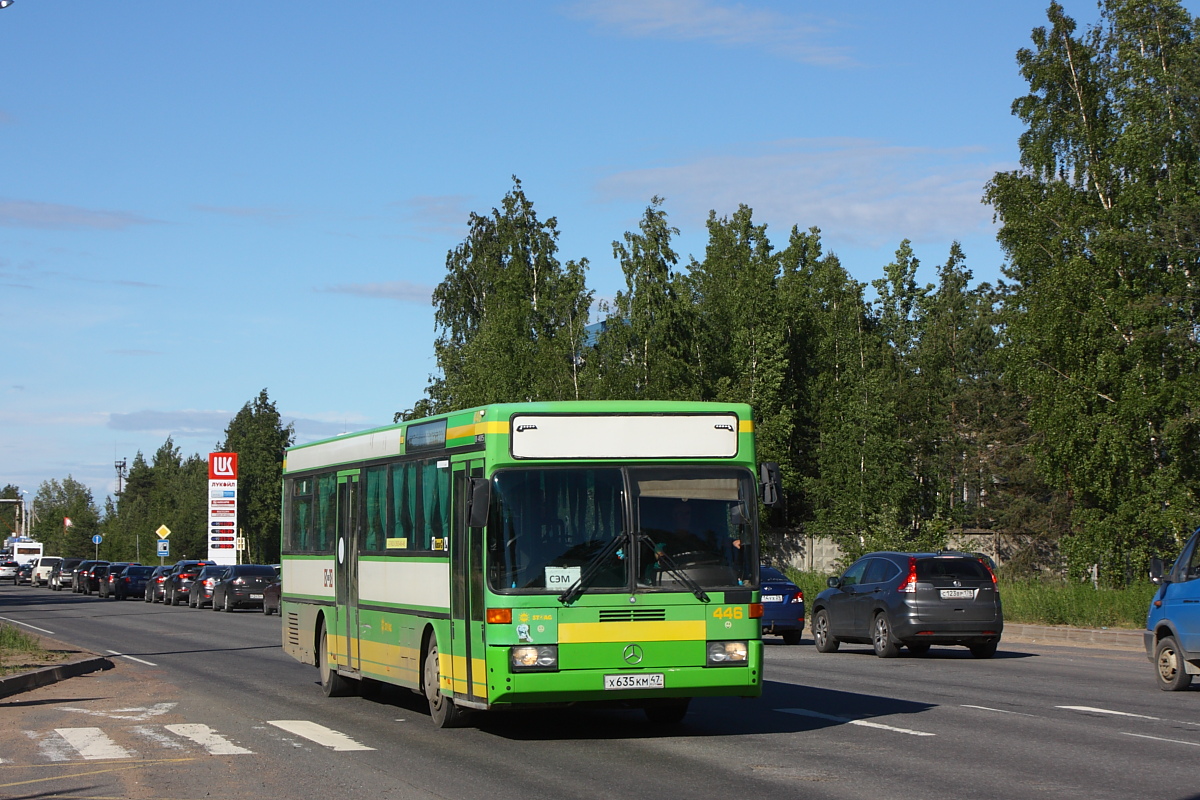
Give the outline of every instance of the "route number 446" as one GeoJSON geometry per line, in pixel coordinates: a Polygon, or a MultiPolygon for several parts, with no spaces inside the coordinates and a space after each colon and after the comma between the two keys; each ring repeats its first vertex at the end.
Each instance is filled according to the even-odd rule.
{"type": "Polygon", "coordinates": [[[719,606],[714,608],[713,615],[716,619],[737,620],[744,619],[745,609],[741,606],[719,606]]]}

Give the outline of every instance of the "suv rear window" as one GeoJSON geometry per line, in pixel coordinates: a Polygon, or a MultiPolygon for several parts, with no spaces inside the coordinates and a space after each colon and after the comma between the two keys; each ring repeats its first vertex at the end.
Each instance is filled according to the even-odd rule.
{"type": "Polygon", "coordinates": [[[961,557],[934,557],[930,558],[918,559],[916,563],[918,581],[927,581],[943,579],[991,580],[991,577],[982,562],[976,559],[961,557]]]}

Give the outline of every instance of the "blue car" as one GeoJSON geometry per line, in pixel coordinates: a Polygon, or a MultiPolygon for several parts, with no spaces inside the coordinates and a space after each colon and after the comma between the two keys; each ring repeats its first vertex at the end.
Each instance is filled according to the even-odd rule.
{"type": "Polygon", "coordinates": [[[763,606],[762,633],[782,636],[785,644],[792,645],[800,643],[805,621],[805,609],[803,592],[779,570],[770,566],[760,566],[761,598],[763,606]]]}
{"type": "Polygon", "coordinates": [[[1159,688],[1165,691],[1178,691],[1188,688],[1194,675],[1200,674],[1200,528],[1185,543],[1181,554],[1169,571],[1165,571],[1162,559],[1151,559],[1150,579],[1160,587],[1150,603],[1144,639],[1147,655],[1155,666],[1159,688]]]}

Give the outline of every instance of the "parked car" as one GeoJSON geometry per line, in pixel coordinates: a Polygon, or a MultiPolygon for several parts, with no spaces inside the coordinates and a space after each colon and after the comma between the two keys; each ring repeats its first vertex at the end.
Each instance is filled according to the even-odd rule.
{"type": "Polygon", "coordinates": [[[31,577],[33,569],[33,561],[19,565],[16,576],[14,579],[14,585],[31,584],[31,577]]]}
{"type": "Polygon", "coordinates": [[[779,570],[763,564],[760,568],[761,598],[763,607],[762,626],[762,634],[781,635],[785,644],[795,645],[800,643],[805,621],[805,607],[803,593],[798,586],[779,570]]]}
{"type": "Polygon", "coordinates": [[[110,563],[103,560],[88,560],[82,562],[76,569],[74,573],[73,584],[73,592],[89,594],[95,588],[91,583],[91,572],[94,567],[110,563]]]}
{"type": "Polygon", "coordinates": [[[1180,691],[1189,687],[1194,675],[1200,674],[1200,528],[1191,536],[1169,571],[1165,571],[1162,559],[1151,559],[1150,579],[1159,587],[1150,603],[1146,627],[1143,636],[1147,655],[1155,666],[1158,686],[1165,691],[1180,691]]]}
{"type": "Polygon", "coordinates": [[[54,567],[63,560],[57,556],[42,556],[36,560],[31,579],[32,586],[48,586],[51,572],[54,567]]]}
{"type": "Polygon", "coordinates": [[[263,611],[265,615],[269,615],[273,613],[281,613],[281,581],[277,578],[263,588],[263,611]]]}
{"type": "Polygon", "coordinates": [[[51,571],[49,582],[49,588],[55,591],[59,591],[65,586],[71,586],[75,567],[79,565],[84,559],[78,558],[63,558],[51,571]]]}
{"type": "Polygon", "coordinates": [[[114,590],[117,577],[126,567],[137,565],[133,562],[112,562],[106,565],[99,566],[92,571],[96,583],[98,596],[102,598],[109,598],[114,597],[114,590]]]}
{"type": "Polygon", "coordinates": [[[209,565],[203,567],[195,577],[188,595],[188,605],[192,608],[201,608],[212,605],[213,597],[213,588],[218,579],[229,567],[225,565],[209,565]]]}
{"type": "Polygon", "coordinates": [[[10,560],[0,561],[0,580],[7,579],[11,579],[16,586],[17,581],[17,573],[20,566],[17,561],[10,560]]]}
{"type": "Polygon", "coordinates": [[[150,603],[165,602],[165,583],[170,574],[173,569],[172,565],[155,566],[147,580],[147,587],[144,596],[145,602],[150,603]]]}
{"type": "Polygon", "coordinates": [[[124,567],[112,577],[110,594],[118,600],[125,600],[131,598],[143,598],[145,594],[148,580],[155,568],[138,564],[134,564],[124,567]]]}
{"type": "Polygon", "coordinates": [[[213,587],[212,604],[214,610],[232,611],[238,607],[262,607],[266,587],[277,581],[277,574],[271,565],[244,564],[228,567],[213,587]]]}
{"type": "Polygon", "coordinates": [[[210,561],[187,560],[177,562],[164,583],[164,603],[177,606],[181,601],[186,603],[192,582],[203,567],[215,563],[210,561]]]}
{"type": "Polygon", "coordinates": [[[994,574],[985,562],[971,554],[954,552],[922,553],[875,552],[856,560],[841,576],[828,579],[828,587],[812,602],[812,633],[817,651],[824,653],[836,651],[841,642],[870,643],[879,657],[895,657],[903,645],[914,655],[925,655],[932,645],[965,645],[976,658],[992,658],[1002,636],[1003,614],[994,574]]]}

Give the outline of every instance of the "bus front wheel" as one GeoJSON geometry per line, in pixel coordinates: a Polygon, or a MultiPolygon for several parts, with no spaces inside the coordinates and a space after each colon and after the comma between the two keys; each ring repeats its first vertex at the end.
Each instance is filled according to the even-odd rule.
{"type": "Polygon", "coordinates": [[[424,691],[429,707],[431,717],[435,727],[442,728],[456,727],[462,724],[465,713],[456,707],[452,699],[441,694],[440,681],[439,652],[435,635],[431,636],[428,643],[423,672],[424,691]]]}

